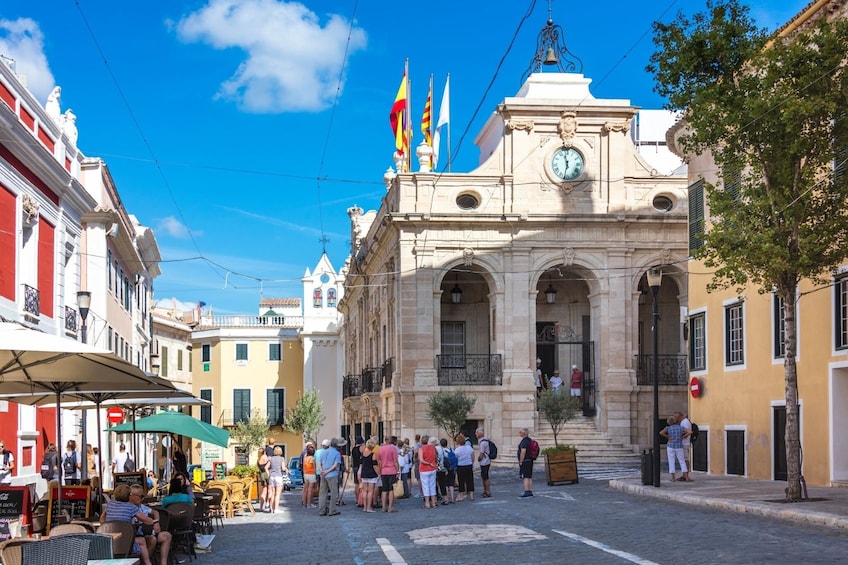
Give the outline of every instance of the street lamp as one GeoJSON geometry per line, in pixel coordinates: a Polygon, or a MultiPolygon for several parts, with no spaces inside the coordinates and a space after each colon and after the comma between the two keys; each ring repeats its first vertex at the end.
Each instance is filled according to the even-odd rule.
{"type": "Polygon", "coordinates": [[[91,299],[91,291],[78,291],[77,296],[79,313],[81,318],[81,338],[83,343],[87,343],[87,329],[86,320],[90,309],[91,299]]]}
{"type": "Polygon", "coordinates": [[[660,487],[660,452],[659,419],[659,393],[658,356],[658,324],[659,320],[658,299],[658,293],[661,285],[662,277],[662,270],[658,267],[652,267],[647,274],[647,279],[653,299],[652,325],[653,341],[653,465],[653,487],[660,487]]]}

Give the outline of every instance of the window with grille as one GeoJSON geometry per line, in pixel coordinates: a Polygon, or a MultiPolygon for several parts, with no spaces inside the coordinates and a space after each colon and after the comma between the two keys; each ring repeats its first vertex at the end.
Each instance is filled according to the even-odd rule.
{"type": "Polygon", "coordinates": [[[441,322],[441,343],[442,367],[453,367],[460,368],[465,366],[465,323],[460,321],[441,322]]]}
{"type": "Polygon", "coordinates": [[[744,338],[743,315],[743,304],[739,302],[725,307],[725,365],[739,365],[744,363],[744,338]]]}
{"type": "Polygon", "coordinates": [[[773,316],[773,358],[783,358],[786,352],[785,343],[785,323],[784,302],[783,298],[776,294],[772,294],[773,316]]]}
{"type": "Polygon", "coordinates": [[[844,349],[848,348],[848,275],[836,280],[834,286],[834,311],[835,333],[835,349],[844,349]]]}
{"type": "Polygon", "coordinates": [[[689,338],[690,360],[690,369],[694,371],[702,370],[706,370],[706,332],[705,319],[706,315],[702,312],[691,316],[689,320],[689,338]]]}

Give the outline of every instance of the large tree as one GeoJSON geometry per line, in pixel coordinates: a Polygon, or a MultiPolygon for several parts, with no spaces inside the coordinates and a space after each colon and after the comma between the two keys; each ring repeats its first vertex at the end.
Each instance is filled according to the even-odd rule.
{"type": "Polygon", "coordinates": [[[657,92],[667,98],[667,108],[682,112],[686,123],[678,142],[688,155],[712,153],[721,183],[705,185],[710,214],[696,256],[715,271],[709,289],[734,287],[739,290],[750,284],[762,293],[773,292],[782,299],[785,335],[786,456],[788,476],[787,501],[801,500],[801,476],[796,345],[796,305],[799,282],[807,278],[820,285],[829,285],[831,274],[848,257],[848,217],[846,213],[848,178],[844,173],[848,144],[848,78],[844,69],[848,48],[848,24],[843,20],[829,22],[823,17],[798,29],[770,35],[757,28],[747,9],[736,0],[710,0],[705,12],[689,17],[681,13],[671,24],[654,23],[655,52],[647,69],[654,74],[657,92]]]}
{"type": "Polygon", "coordinates": [[[295,408],[289,410],[284,428],[292,432],[298,433],[303,436],[304,441],[313,441],[317,442],[315,435],[323,424],[326,418],[324,413],[323,402],[320,400],[318,391],[314,389],[309,391],[304,392],[297,401],[295,408]]]}
{"type": "Polygon", "coordinates": [[[270,428],[265,417],[259,409],[254,409],[249,419],[240,421],[236,424],[235,428],[231,430],[230,436],[233,442],[241,446],[246,452],[248,463],[256,448],[263,445],[268,435],[270,428]]]}

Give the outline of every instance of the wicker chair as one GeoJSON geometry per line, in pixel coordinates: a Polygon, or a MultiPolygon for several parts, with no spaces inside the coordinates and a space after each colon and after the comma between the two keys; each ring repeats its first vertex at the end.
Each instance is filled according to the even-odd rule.
{"type": "Polygon", "coordinates": [[[23,565],[22,552],[22,545],[37,541],[29,538],[13,538],[0,542],[0,561],[2,561],[3,565],[23,565]]]}
{"type": "MultiPolygon", "coordinates": [[[[166,508],[169,515],[168,531],[172,534],[172,550],[180,548],[188,555],[190,559],[198,557],[195,550],[196,538],[193,526],[194,505],[191,503],[173,503],[166,508]]],[[[160,511],[160,521],[162,514],[160,511]]]]}
{"type": "Polygon", "coordinates": [[[248,508],[251,514],[255,514],[255,511],[248,497],[245,493],[246,487],[249,488],[249,484],[241,480],[233,480],[231,483],[231,493],[228,506],[228,515],[231,517],[235,515],[236,511],[246,507],[248,508]]]}
{"type": "Polygon", "coordinates": [[[114,549],[113,536],[103,533],[87,533],[83,534],[72,533],[59,536],[51,535],[51,539],[60,539],[71,538],[84,539],[90,542],[88,553],[88,560],[101,559],[112,559],[114,555],[114,549]]]}
{"type": "Polygon", "coordinates": [[[77,565],[86,565],[88,560],[90,541],[72,536],[63,536],[26,544],[21,546],[22,562],[26,564],[77,565]]]}
{"type": "Polygon", "coordinates": [[[226,491],[218,487],[207,487],[205,494],[212,497],[208,504],[208,509],[210,520],[210,526],[212,526],[216,519],[222,528],[224,527],[223,520],[225,513],[225,493],[226,491]]]}
{"type": "Polygon", "coordinates": [[[79,525],[83,527],[90,533],[95,533],[96,528],[93,523],[87,521],[81,520],[74,520],[70,523],[73,525],[79,525]]]}
{"type": "Polygon", "coordinates": [[[60,524],[50,528],[49,533],[51,537],[60,536],[65,534],[80,533],[90,533],[89,529],[81,524],[68,523],[66,524],[60,524]]]}
{"type": "Polygon", "coordinates": [[[112,533],[121,533],[119,537],[113,539],[113,557],[118,558],[124,558],[129,557],[132,553],[136,530],[134,526],[128,522],[120,521],[107,521],[102,523],[97,529],[97,533],[109,534],[112,533]]]}

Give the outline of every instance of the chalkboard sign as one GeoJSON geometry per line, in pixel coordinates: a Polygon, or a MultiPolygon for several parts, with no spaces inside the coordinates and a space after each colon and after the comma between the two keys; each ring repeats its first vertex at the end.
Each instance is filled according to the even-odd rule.
{"type": "Polygon", "coordinates": [[[227,475],[227,463],[224,461],[214,461],[213,464],[213,478],[216,480],[224,480],[227,475]]]}
{"type": "Polygon", "coordinates": [[[139,470],[131,472],[117,473],[113,474],[113,488],[120,484],[124,484],[131,487],[132,485],[137,484],[142,485],[146,493],[148,489],[146,485],[146,472],[143,468],[139,470]]]}
{"type": "Polygon", "coordinates": [[[28,489],[26,486],[13,487],[11,486],[0,487],[0,541],[11,538],[9,523],[20,519],[22,515],[27,515],[29,510],[28,505],[29,500],[28,489]]]}
{"type": "Polygon", "coordinates": [[[59,489],[55,488],[51,489],[48,507],[48,534],[50,527],[57,525],[59,522],[59,518],[63,513],[67,514],[70,520],[83,520],[88,517],[90,504],[90,486],[63,486],[61,492],[62,498],[60,502],[59,498],[59,489]]]}

